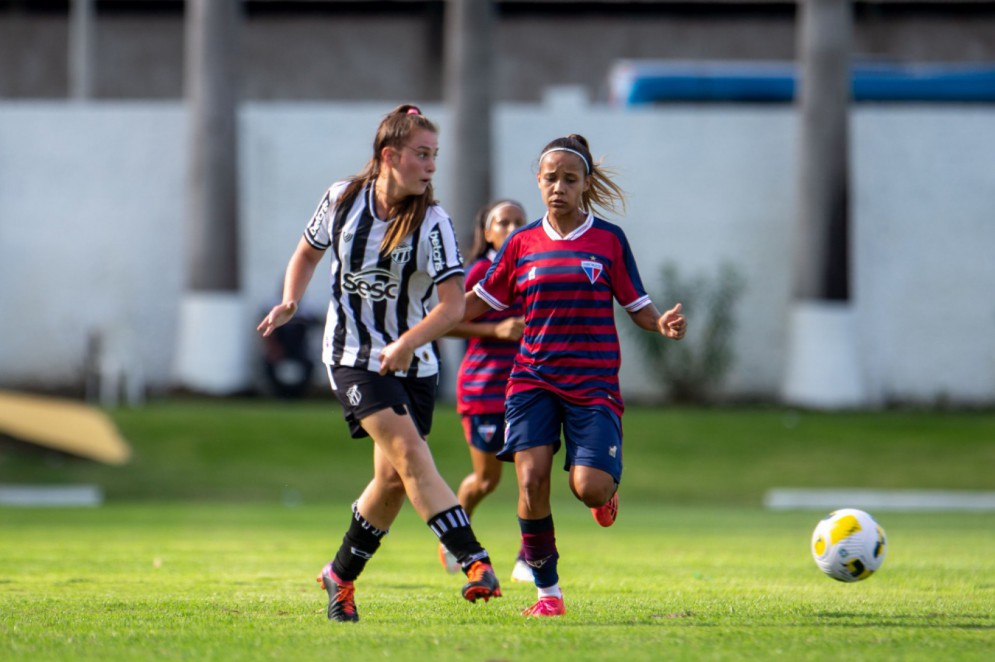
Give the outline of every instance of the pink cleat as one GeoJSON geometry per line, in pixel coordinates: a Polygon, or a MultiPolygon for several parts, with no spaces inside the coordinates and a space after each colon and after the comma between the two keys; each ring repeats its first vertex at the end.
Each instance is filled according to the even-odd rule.
{"type": "Polygon", "coordinates": [[[540,598],[536,604],[521,613],[525,616],[533,616],[540,617],[565,615],[566,611],[562,597],[549,596],[540,598]]]}

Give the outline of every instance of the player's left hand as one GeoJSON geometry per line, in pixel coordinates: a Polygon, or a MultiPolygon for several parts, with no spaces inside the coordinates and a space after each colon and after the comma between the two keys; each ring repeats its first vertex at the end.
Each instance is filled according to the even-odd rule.
{"type": "Polygon", "coordinates": [[[676,340],[682,339],[686,333],[687,325],[686,319],[681,312],[682,307],[682,303],[677,303],[674,307],[663,313],[658,320],[657,325],[660,332],[665,337],[676,340]]]}
{"type": "Polygon", "coordinates": [[[294,316],[297,311],[298,307],[297,303],[293,301],[283,302],[274,306],[264,319],[257,325],[257,330],[265,337],[270,336],[276,328],[286,323],[294,316]]]}
{"type": "Polygon", "coordinates": [[[384,375],[389,372],[406,371],[410,366],[413,359],[414,349],[409,347],[403,338],[395,341],[384,347],[380,354],[380,367],[379,374],[384,375]]]}

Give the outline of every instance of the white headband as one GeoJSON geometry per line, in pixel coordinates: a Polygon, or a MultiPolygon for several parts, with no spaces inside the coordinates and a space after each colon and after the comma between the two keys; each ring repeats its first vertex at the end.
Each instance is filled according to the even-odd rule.
{"type": "Polygon", "coordinates": [[[540,157],[540,161],[547,155],[553,152],[560,151],[568,152],[576,155],[581,158],[585,165],[587,174],[591,174],[591,167],[586,157],[578,151],[567,147],[553,147],[544,152],[540,157]]]}
{"type": "Polygon", "coordinates": [[[522,211],[523,216],[525,216],[525,211],[523,206],[516,202],[511,200],[501,200],[496,203],[487,214],[484,225],[485,230],[489,229],[492,222],[493,222],[496,211],[505,206],[512,206],[517,208],[522,211]]]}

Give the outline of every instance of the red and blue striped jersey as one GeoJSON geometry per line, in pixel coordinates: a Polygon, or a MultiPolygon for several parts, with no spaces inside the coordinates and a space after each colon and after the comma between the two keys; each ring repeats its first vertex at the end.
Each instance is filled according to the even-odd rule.
{"type": "Polygon", "coordinates": [[[569,402],[582,405],[604,404],[621,414],[624,407],[619,388],[618,374],[621,362],[620,346],[614,318],[614,299],[631,314],[652,302],[642,285],[631,249],[621,228],[589,214],[585,222],[566,237],[560,237],[544,217],[518,230],[511,235],[497,255],[485,278],[474,287],[476,294],[495,310],[505,310],[518,300],[524,303],[525,330],[507,387],[507,396],[539,387],[550,390],[569,402]]]}
{"type": "MultiPolygon", "coordinates": [[[[460,366],[457,382],[457,410],[462,415],[474,415],[500,413],[504,412],[505,393],[515,356],[518,351],[519,342],[492,338],[470,337],[468,341],[467,349],[460,366]]],[[[468,291],[485,276],[497,252],[491,250],[488,255],[473,262],[467,271],[466,287],[468,291]]],[[[491,310],[473,321],[477,322],[499,322],[510,317],[522,315],[521,303],[516,302],[504,310],[491,310]]]]}

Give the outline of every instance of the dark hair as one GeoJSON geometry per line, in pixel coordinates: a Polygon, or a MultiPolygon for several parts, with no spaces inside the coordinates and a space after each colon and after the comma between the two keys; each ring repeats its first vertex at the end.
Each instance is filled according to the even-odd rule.
{"type": "MultiPolygon", "coordinates": [[[[402,104],[386,115],[379,124],[373,143],[373,155],[362,170],[353,178],[345,188],[338,201],[352,198],[368,184],[375,181],[380,172],[380,155],[383,148],[388,146],[398,148],[417,130],[426,130],[439,134],[437,126],[421,113],[420,109],[412,104],[402,104]]],[[[430,183],[424,193],[420,195],[407,197],[396,206],[388,210],[388,217],[396,219],[390,224],[381,246],[381,254],[387,254],[394,250],[404,239],[418,228],[423,221],[428,207],[436,203],[433,188],[430,183]]]]}
{"type": "Polygon", "coordinates": [[[518,207],[522,212],[523,216],[527,216],[523,205],[516,201],[511,199],[501,199],[495,201],[488,205],[481,208],[476,214],[474,228],[474,241],[470,259],[471,262],[484,256],[491,247],[489,242],[485,239],[485,234],[490,217],[493,211],[502,206],[507,205],[512,205],[518,207]]]}
{"type": "Polygon", "coordinates": [[[609,169],[602,167],[601,162],[595,162],[592,157],[587,139],[580,134],[571,134],[567,136],[555,139],[547,144],[541,151],[540,161],[545,154],[553,149],[570,150],[579,154],[584,161],[587,171],[587,175],[591,180],[591,185],[582,195],[582,203],[587,210],[599,209],[608,212],[617,213],[619,204],[624,212],[626,205],[624,191],[610,178],[613,174],[609,169]]]}

